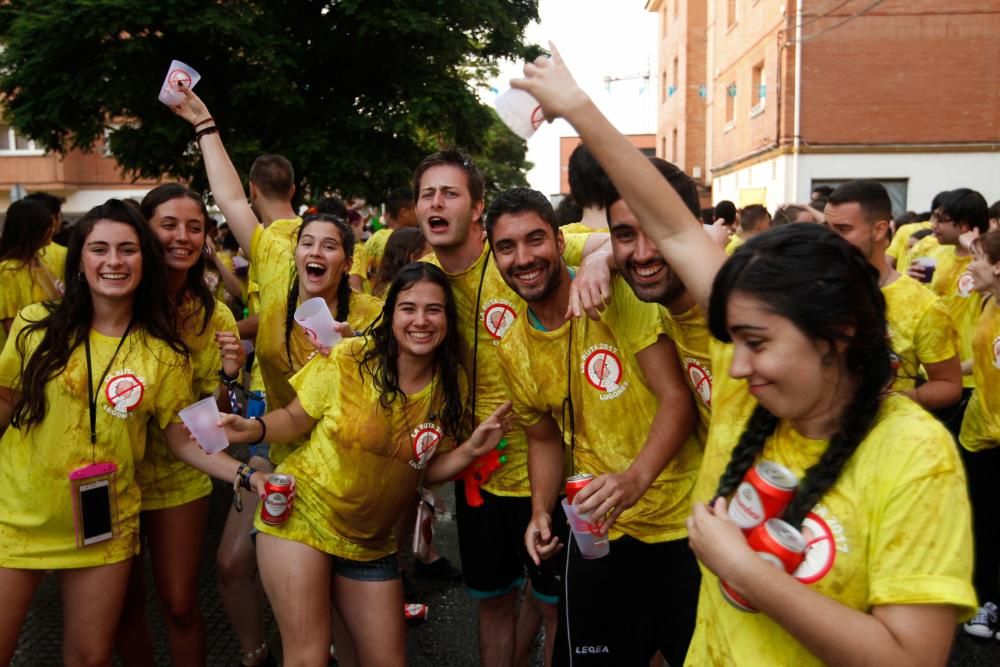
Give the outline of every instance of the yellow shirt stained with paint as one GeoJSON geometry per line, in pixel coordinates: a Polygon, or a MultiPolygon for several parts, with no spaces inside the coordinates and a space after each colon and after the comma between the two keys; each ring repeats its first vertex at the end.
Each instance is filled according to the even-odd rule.
{"type": "MultiPolygon", "coordinates": [[[[90,338],[96,402],[96,445],[90,445],[86,354],[82,343],[72,351],[65,369],[45,386],[46,416],[43,422],[27,430],[8,426],[0,442],[0,497],[0,567],[35,569],[61,569],[104,565],[125,560],[138,552],[140,490],[135,480],[135,463],[143,458],[149,429],[178,421],[177,410],[191,403],[191,369],[188,360],[162,342],[139,331],[131,332],[118,353],[114,354],[120,340],[91,331],[90,338]],[[114,539],[77,549],[69,473],[96,462],[115,462],[118,467],[113,483],[117,500],[118,534],[114,539]],[[111,364],[103,381],[95,377],[111,364]]],[[[20,374],[22,359],[17,350],[16,337],[27,321],[41,320],[47,311],[38,303],[23,310],[13,325],[11,338],[0,356],[0,385],[21,391],[20,374]]],[[[27,334],[27,354],[33,354],[44,334],[43,329],[27,334]]]]}
{"type": "MultiPolygon", "coordinates": [[[[167,445],[163,431],[155,426],[150,426],[145,458],[136,465],[136,479],[142,491],[142,511],[165,509],[179,506],[211,494],[212,485],[208,475],[190,466],[173,455],[167,445]]],[[[181,335],[190,352],[193,372],[191,393],[193,401],[212,395],[219,383],[218,371],[222,368],[220,351],[215,341],[215,332],[220,331],[238,332],[235,319],[224,303],[217,301],[211,318],[202,331],[203,313],[197,300],[191,300],[186,305],[181,335]]]]}
{"type": "Polygon", "coordinates": [[[700,443],[704,444],[711,416],[713,381],[710,352],[711,336],[705,316],[700,306],[694,305],[683,313],[674,314],[662,306],[660,309],[669,337],[674,341],[682,371],[694,397],[699,417],[696,433],[700,443]]]}
{"type": "MultiPolygon", "coordinates": [[[[503,280],[487,243],[479,258],[465,270],[453,274],[447,273],[455,300],[458,320],[460,362],[472,386],[474,382],[475,401],[474,412],[477,424],[491,415],[493,411],[508,399],[507,389],[501,377],[497,353],[497,347],[501,339],[524,311],[525,303],[503,280]]],[[[527,470],[527,445],[523,430],[516,428],[507,433],[506,462],[481,487],[494,495],[528,497],[531,493],[527,470]]],[[[564,258],[569,265],[577,265],[582,258],[587,234],[567,234],[564,258]]],[[[433,253],[421,260],[441,267],[433,253]]],[[[467,403],[472,406],[473,396],[469,395],[467,403]]]]}
{"type": "Polygon", "coordinates": [[[387,411],[380,406],[378,393],[369,376],[358,375],[366,339],[353,339],[337,346],[328,357],[316,356],[290,380],[306,413],[318,420],[308,442],[289,455],[276,471],[296,476],[296,496],[291,516],[283,525],[267,525],[257,517],[254,525],[262,532],[285,539],[301,542],[324,552],[352,560],[369,561],[389,555],[396,550],[392,529],[406,506],[413,501],[415,491],[432,456],[454,447],[454,440],[443,434],[439,415],[444,405],[444,395],[437,377],[420,391],[407,395],[405,406],[395,401],[387,411]]]}
{"type": "MultiPolygon", "coordinates": [[[[813,542],[795,575],[818,592],[859,611],[868,612],[875,606],[901,604],[946,604],[958,607],[962,618],[970,617],[978,605],[971,584],[971,523],[964,471],[950,436],[943,426],[908,398],[892,394],[882,404],[872,429],[843,469],[838,480],[808,516],[802,527],[807,539],[813,542]],[[927,521],[926,517],[939,517],[941,507],[948,507],[948,521],[927,521]]],[[[717,577],[704,568],[696,627],[685,665],[818,665],[822,663],[767,615],[741,612],[723,599],[717,577]]],[[[715,383],[712,428],[694,496],[697,502],[709,502],[746,421],[756,402],[747,391],[745,381],[729,379],[715,383]]],[[[783,421],[766,443],[761,458],[780,462],[801,478],[807,468],[816,463],[829,443],[804,438],[783,421]]],[[[713,343],[713,361],[719,379],[732,347],[713,343]]]]}
{"type": "MultiPolygon", "coordinates": [[[[594,474],[625,472],[643,447],[660,403],[647,384],[635,355],[667,333],[657,304],[639,302],[624,280],[617,276],[612,283],[612,300],[598,323],[584,317],[547,332],[532,328],[527,316],[518,318],[499,345],[498,358],[516,415],[528,427],[548,415],[560,425],[566,445],[567,469],[594,474]],[[571,396],[575,419],[575,446],[571,451],[568,413],[564,420],[563,405],[567,393],[571,396]]],[[[638,501],[621,515],[609,532],[612,540],[625,534],[649,543],[685,538],[685,519],[690,515],[690,495],[701,458],[701,444],[692,435],[638,501]]]]}
{"type": "Polygon", "coordinates": [[[896,259],[896,266],[897,270],[904,271],[909,265],[909,240],[913,234],[919,231],[932,228],[933,223],[929,221],[924,222],[907,224],[900,228],[893,237],[889,246],[886,251],[886,254],[896,259]]]}
{"type": "MultiPolygon", "coordinates": [[[[289,293],[293,280],[297,279],[294,266],[294,253],[281,238],[258,227],[254,234],[251,252],[251,264],[257,266],[258,275],[267,288],[260,291],[259,320],[255,348],[266,393],[268,412],[287,406],[296,396],[289,380],[315,353],[315,348],[298,326],[293,323],[287,329],[288,345],[286,349],[286,332],[289,293]]],[[[375,297],[352,291],[347,321],[354,330],[365,330],[382,311],[383,302],[375,297]]],[[[279,464],[294,447],[294,443],[275,444],[270,451],[272,461],[279,464]]]]}
{"type": "Polygon", "coordinates": [[[942,362],[958,354],[958,337],[950,316],[942,301],[924,285],[906,275],[902,275],[896,280],[881,288],[886,304],[886,314],[891,345],[894,355],[894,365],[898,365],[892,389],[899,392],[915,388],[921,364],[942,362]]]}
{"type": "Polygon", "coordinates": [[[936,237],[932,234],[917,241],[909,250],[905,256],[906,264],[897,264],[904,269],[914,261],[919,258],[932,256],[935,251],[940,245],[936,237]]]}
{"type": "Polygon", "coordinates": [[[737,249],[745,243],[744,239],[734,233],[725,247],[726,254],[731,256],[737,249]]]}
{"type": "Polygon", "coordinates": [[[363,291],[370,294],[371,281],[377,272],[383,256],[386,244],[393,231],[387,228],[383,228],[376,231],[363,243],[356,243],[350,275],[358,276],[362,281],[363,291]]]}
{"type": "Polygon", "coordinates": [[[576,222],[563,225],[560,228],[564,235],[569,234],[581,234],[588,235],[592,233],[609,233],[609,229],[606,227],[599,229],[592,228],[581,222],[576,222]]]}
{"type": "Polygon", "coordinates": [[[976,451],[1000,445],[1000,310],[995,299],[990,298],[980,317],[973,340],[973,376],[975,383],[975,388],[965,413],[959,438],[962,445],[972,451],[976,451]]]}
{"type": "MultiPolygon", "coordinates": [[[[958,335],[960,357],[963,362],[972,359],[972,340],[981,311],[982,299],[981,295],[973,289],[973,279],[967,268],[972,259],[971,255],[960,257],[955,255],[955,246],[937,246],[931,255],[937,259],[937,266],[930,285],[932,290],[942,298],[942,302],[950,314],[958,335]]],[[[970,388],[974,386],[973,375],[963,375],[963,387],[970,388]]]]}

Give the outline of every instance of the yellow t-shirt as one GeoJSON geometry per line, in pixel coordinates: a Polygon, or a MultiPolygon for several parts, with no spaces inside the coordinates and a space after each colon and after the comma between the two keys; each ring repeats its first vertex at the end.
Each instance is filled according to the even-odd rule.
{"type": "MultiPolygon", "coordinates": [[[[151,426],[148,435],[148,442],[144,459],[136,464],[136,480],[142,491],[142,511],[165,509],[180,506],[210,494],[212,487],[210,478],[204,473],[190,466],[174,456],[167,445],[163,431],[155,426],[151,426]]],[[[235,319],[224,303],[217,301],[211,319],[202,332],[203,312],[195,299],[186,304],[185,312],[190,315],[183,321],[184,328],[181,335],[190,352],[193,371],[191,395],[194,400],[213,394],[219,383],[218,371],[222,368],[220,351],[215,341],[215,332],[220,331],[238,332],[235,319]]]]}
{"type": "MultiPolygon", "coordinates": [[[[568,322],[554,331],[541,331],[530,325],[527,315],[517,319],[502,340],[497,354],[514,410],[521,422],[530,427],[548,414],[559,424],[566,442],[567,469],[594,474],[625,472],[643,447],[660,402],[647,385],[635,355],[667,333],[657,304],[639,302],[625,281],[617,276],[612,283],[612,301],[597,323],[585,317],[568,322]],[[572,429],[563,408],[567,394],[572,398],[576,447],[568,447],[572,429]]],[[[611,540],[626,534],[647,543],[686,538],[685,519],[690,515],[690,495],[701,458],[701,444],[692,435],[635,505],[623,512],[609,532],[611,540]]]]}
{"type": "Polygon", "coordinates": [[[731,256],[739,247],[745,243],[744,239],[737,235],[738,234],[733,234],[726,246],[725,249],[726,254],[731,256]]]}
{"type": "MultiPolygon", "coordinates": [[[[507,389],[500,375],[500,369],[496,351],[500,341],[523,311],[525,303],[504,281],[486,243],[479,258],[464,271],[448,275],[456,305],[459,331],[459,360],[471,383],[475,380],[475,420],[477,424],[486,418],[508,398],[507,389]]],[[[531,493],[527,470],[527,443],[522,429],[514,429],[507,433],[506,463],[481,486],[490,493],[501,496],[529,497],[531,493]]],[[[566,243],[564,257],[569,265],[578,265],[582,257],[587,234],[569,234],[564,236],[566,243]]],[[[436,255],[430,254],[421,260],[441,267],[436,255]]],[[[471,394],[467,404],[472,405],[471,394]]]]}
{"type": "Polygon", "coordinates": [[[959,438],[962,445],[972,452],[997,446],[1000,442],[1000,310],[995,299],[989,299],[980,317],[973,340],[973,376],[975,383],[975,390],[972,395],[965,413],[959,438]]]}
{"type": "Polygon", "coordinates": [[[43,262],[26,264],[18,260],[2,260],[0,264],[0,319],[13,319],[22,308],[31,304],[43,301],[60,299],[62,295],[43,262]]]}
{"type": "Polygon", "coordinates": [[[942,362],[958,354],[958,337],[950,316],[942,301],[924,285],[906,275],[902,275],[896,280],[881,289],[887,304],[886,313],[890,342],[894,356],[894,364],[898,366],[892,387],[894,391],[901,392],[915,387],[921,364],[942,362]]]}
{"type": "MultiPolygon", "coordinates": [[[[957,606],[963,619],[970,617],[978,605],[971,585],[972,561],[971,523],[964,471],[950,436],[941,424],[909,399],[895,394],[884,400],[872,429],[845,466],[836,482],[802,524],[806,539],[811,542],[805,563],[794,573],[808,586],[850,608],[869,613],[874,606],[902,604],[945,604],[957,606]],[[927,521],[927,517],[940,517],[942,507],[949,508],[947,521],[927,521]]],[[[695,631],[686,660],[687,665],[818,665],[822,663],[766,614],[741,612],[723,599],[717,577],[704,568],[695,631]]],[[[803,438],[783,421],[764,446],[762,458],[783,464],[801,478],[806,469],[818,461],[828,442],[803,438]]],[[[719,436],[713,429],[695,494],[696,502],[710,501],[737,438],[719,436]]],[[[717,401],[713,413],[720,421],[730,419],[717,401]]],[[[723,399],[717,384],[716,396],[723,399]]]]}
{"type": "Polygon", "coordinates": [[[905,256],[906,265],[898,263],[897,266],[901,267],[903,271],[915,260],[924,257],[931,256],[940,245],[936,237],[932,234],[917,241],[912,248],[911,247],[905,256]]]}
{"type": "MultiPolygon", "coordinates": [[[[267,409],[271,411],[287,406],[295,397],[295,392],[288,379],[315,354],[315,348],[298,326],[293,323],[288,326],[288,301],[289,291],[295,278],[294,253],[279,236],[266,232],[258,227],[253,236],[250,264],[257,266],[258,275],[267,288],[260,291],[259,318],[255,349],[267,397],[267,409]],[[288,335],[286,349],[286,327],[288,335]]],[[[375,297],[351,291],[347,322],[356,330],[365,330],[382,312],[383,302],[375,297]]],[[[280,463],[293,447],[294,443],[275,444],[270,450],[271,458],[275,463],[280,463]]]]}
{"type": "Polygon", "coordinates": [[[370,282],[377,272],[383,256],[386,244],[393,231],[387,228],[382,228],[373,233],[364,243],[356,243],[350,275],[358,276],[362,281],[365,293],[370,293],[370,282]]]}
{"type": "Polygon", "coordinates": [[[297,541],[342,558],[369,562],[395,552],[393,528],[405,506],[413,501],[415,491],[433,454],[454,448],[454,440],[444,435],[438,415],[444,404],[444,394],[437,377],[420,391],[408,395],[405,407],[395,402],[388,411],[379,406],[379,396],[368,375],[359,375],[359,365],[366,339],[353,339],[334,348],[329,357],[317,356],[291,379],[305,413],[318,420],[308,442],[289,455],[276,471],[296,476],[296,496],[292,513],[285,524],[274,526],[255,519],[257,530],[285,539],[297,541]]]}
{"type": "Polygon", "coordinates": [[[680,363],[690,390],[694,397],[699,416],[696,432],[700,443],[704,444],[711,416],[713,373],[710,354],[711,336],[705,316],[700,306],[694,305],[687,310],[675,315],[662,306],[660,309],[669,337],[674,341],[680,363]]]}
{"type": "MultiPolygon", "coordinates": [[[[972,358],[972,340],[981,310],[982,296],[973,289],[973,278],[966,270],[971,261],[971,255],[959,257],[955,253],[955,246],[937,246],[931,255],[937,259],[937,266],[930,285],[932,290],[940,296],[952,319],[958,334],[960,359],[964,362],[972,358]]],[[[974,386],[973,375],[963,375],[963,387],[970,388],[974,386]]]]}
{"type": "Polygon", "coordinates": [[[907,224],[900,228],[893,237],[889,246],[886,251],[887,255],[893,257],[897,261],[896,266],[897,270],[904,271],[909,264],[908,256],[909,252],[908,244],[909,240],[913,234],[919,231],[932,228],[933,223],[929,221],[924,222],[907,224]]]}
{"type": "MultiPolygon", "coordinates": [[[[91,331],[90,340],[96,402],[96,445],[90,445],[86,353],[82,344],[72,351],[65,369],[44,387],[47,408],[45,420],[27,431],[9,426],[0,441],[0,495],[5,499],[0,505],[0,567],[34,569],[61,569],[104,565],[125,560],[138,552],[140,490],[135,481],[135,463],[143,458],[149,425],[162,428],[179,419],[176,411],[190,403],[191,369],[188,360],[162,342],[139,331],[131,332],[115,356],[120,340],[91,331]],[[118,467],[113,483],[117,500],[118,535],[113,539],[78,549],[75,536],[73,502],[68,474],[96,462],[115,462],[118,467]],[[111,364],[102,381],[95,377],[111,364]]],[[[22,359],[17,350],[16,337],[27,321],[41,320],[47,313],[41,304],[26,307],[14,323],[11,336],[0,357],[0,385],[21,391],[20,374],[22,359]]],[[[27,335],[27,354],[32,354],[45,334],[42,329],[27,335]]]]}
{"type": "Polygon", "coordinates": [[[563,225],[559,229],[565,234],[581,234],[588,235],[592,233],[609,233],[609,229],[606,227],[599,229],[592,228],[581,222],[576,222],[563,225]]]}

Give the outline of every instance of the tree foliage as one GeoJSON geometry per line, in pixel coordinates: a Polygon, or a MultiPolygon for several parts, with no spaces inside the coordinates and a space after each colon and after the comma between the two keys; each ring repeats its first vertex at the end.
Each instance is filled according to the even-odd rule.
{"type": "Polygon", "coordinates": [[[443,146],[461,146],[478,157],[499,185],[523,182],[525,148],[478,99],[475,88],[493,72],[498,58],[532,58],[537,50],[523,42],[526,23],[537,18],[537,0],[13,0],[0,7],[0,92],[9,124],[50,151],[89,150],[111,128],[111,150],[130,175],[155,178],[167,174],[205,186],[200,157],[192,147],[192,129],[156,99],[171,58],[186,61],[204,76],[196,89],[216,118],[235,165],[245,173],[254,157],[262,153],[282,153],[295,164],[303,189],[315,195],[334,189],[374,197],[409,180],[413,168],[424,155],[443,146]]]}

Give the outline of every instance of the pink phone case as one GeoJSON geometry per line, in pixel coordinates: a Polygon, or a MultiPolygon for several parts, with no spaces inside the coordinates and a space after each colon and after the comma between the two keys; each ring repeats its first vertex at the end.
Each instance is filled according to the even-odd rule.
{"type": "Polygon", "coordinates": [[[69,473],[68,478],[73,481],[87,479],[107,475],[117,471],[117,465],[112,462],[106,462],[104,463],[96,463],[73,471],[69,473]]]}

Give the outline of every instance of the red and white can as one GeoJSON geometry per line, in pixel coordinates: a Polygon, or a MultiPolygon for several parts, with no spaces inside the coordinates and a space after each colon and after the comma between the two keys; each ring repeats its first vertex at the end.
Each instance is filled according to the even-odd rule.
{"type": "Polygon", "coordinates": [[[762,461],[748,471],[732,498],[728,510],[729,516],[746,533],[767,520],[780,515],[793,497],[798,483],[797,477],[785,467],[772,461],[762,461]]]}
{"type": "Polygon", "coordinates": [[[420,603],[408,603],[404,605],[404,616],[406,621],[426,621],[429,614],[429,609],[428,605],[420,603]]]}
{"type": "MultiPolygon", "coordinates": [[[[747,543],[758,557],[791,575],[804,560],[806,543],[802,533],[783,520],[772,518],[752,530],[747,538],[747,543]]],[[[724,598],[738,609],[753,613],[758,612],[752,605],[738,594],[725,582],[720,579],[720,585],[724,598]]]]}
{"type": "Polygon", "coordinates": [[[292,485],[292,479],[289,475],[272,474],[268,477],[265,487],[265,497],[261,505],[260,519],[265,523],[275,525],[284,523],[290,515],[292,507],[291,493],[292,485]]]}
{"type": "Polygon", "coordinates": [[[582,473],[567,478],[565,488],[566,497],[567,503],[572,504],[577,493],[595,479],[593,474],[586,473],[582,473]]]}

